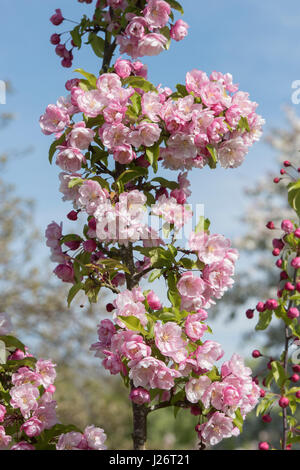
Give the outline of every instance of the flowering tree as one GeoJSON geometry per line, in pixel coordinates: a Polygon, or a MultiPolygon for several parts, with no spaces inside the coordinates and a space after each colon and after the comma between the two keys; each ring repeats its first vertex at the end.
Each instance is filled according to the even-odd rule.
{"type": "MultiPolygon", "coordinates": [[[[274,317],[278,318],[283,331],[284,346],[281,355],[276,350],[277,359],[268,356],[265,366],[259,374],[263,384],[269,391],[262,390],[261,395],[263,399],[257,409],[257,413],[262,415],[263,421],[267,423],[272,421],[271,413],[277,410],[282,419],[282,431],[280,441],[280,445],[283,450],[288,449],[294,444],[300,441],[300,434],[299,418],[296,414],[297,406],[300,401],[300,387],[296,385],[300,380],[299,349],[294,352],[291,346],[295,345],[299,348],[300,343],[299,310],[300,299],[299,295],[300,289],[299,277],[300,259],[299,241],[300,235],[299,221],[300,211],[300,183],[296,176],[300,169],[286,159],[280,172],[281,177],[275,177],[273,181],[277,185],[281,180],[288,181],[286,189],[288,203],[294,214],[291,218],[282,220],[280,225],[271,220],[266,225],[267,229],[279,231],[279,235],[272,240],[273,248],[272,255],[277,258],[276,265],[280,272],[276,298],[270,298],[265,302],[258,302],[256,309],[259,313],[259,320],[256,326],[256,330],[266,330],[274,317]]],[[[270,442],[261,442],[258,447],[263,450],[270,449],[270,442]]],[[[255,359],[264,356],[259,350],[254,350],[252,354],[255,359]]],[[[249,309],[247,313],[248,318],[253,318],[255,310],[249,309]]]]}
{"type": "MultiPolygon", "coordinates": [[[[72,284],[67,298],[69,305],[80,290],[84,291],[91,303],[96,303],[100,290],[109,289],[116,297],[106,308],[113,318],[101,321],[98,330],[99,341],[91,347],[111,374],[119,374],[128,389],[133,411],[133,441],[135,449],[144,449],[147,435],[147,416],[154,411],[173,406],[175,415],[181,409],[187,409],[197,416],[196,431],[199,437],[199,449],[218,443],[224,438],[240,434],[244,418],[256,405],[261,391],[251,378],[251,371],[236,353],[218,369],[216,363],[224,354],[220,344],[202,337],[212,332],[207,324],[207,309],[233,285],[234,267],[238,254],[225,236],[209,233],[210,221],[201,216],[195,229],[189,232],[187,246],[183,245],[183,230],[190,226],[193,212],[186,202],[191,193],[187,173],[208,166],[213,169],[219,164],[224,168],[235,168],[241,164],[250,146],[260,137],[263,119],[255,112],[257,105],[233,83],[231,75],[214,72],[209,76],[200,70],[187,72],[185,84],[178,84],[175,92],[168,88],[157,87],[147,80],[147,68],[140,62],[120,58],[112,65],[113,54],[117,49],[133,58],[156,55],[169,48],[171,40],[179,41],[186,36],[188,25],[181,20],[174,21],[173,9],[182,12],[182,8],[175,0],[99,0],[96,4],[92,21],[85,16],[71,32],[72,49],[68,51],[59,34],[52,35],[51,40],[65,67],[72,66],[73,48],[81,48],[83,36],[88,35],[88,42],[102,62],[100,76],[78,69],[83,78],[70,79],[66,84],[69,95],[48,106],[39,123],[45,135],[55,135],[49,154],[50,163],[56,153],[56,164],[61,168],[60,187],[64,200],[73,202],[73,209],[66,215],[71,221],[84,216],[85,224],[82,233],[63,234],[62,224],[52,222],[46,229],[47,244],[51,249],[51,259],[58,264],[53,271],[61,280],[72,284]],[[153,290],[142,290],[141,283],[145,277],[150,282],[160,278],[165,282],[169,306],[163,306],[163,302],[153,290]],[[156,175],[160,164],[165,168],[181,171],[174,182],[156,175]]],[[[59,25],[65,20],[59,8],[51,18],[52,24],[59,25]]]]}

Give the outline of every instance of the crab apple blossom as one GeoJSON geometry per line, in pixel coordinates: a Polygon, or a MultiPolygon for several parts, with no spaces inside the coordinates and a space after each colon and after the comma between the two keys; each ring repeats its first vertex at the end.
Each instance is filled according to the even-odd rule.
{"type": "MultiPolygon", "coordinates": [[[[51,223],[46,230],[47,244],[51,250],[51,260],[57,263],[54,272],[62,281],[70,283],[68,304],[80,290],[95,304],[104,290],[110,290],[114,296],[105,307],[111,318],[101,320],[98,326],[98,339],[90,348],[112,375],[120,375],[129,392],[134,418],[133,442],[136,449],[142,449],[145,442],[146,416],[160,407],[179,406],[202,418],[197,430],[201,446],[216,444],[226,437],[236,436],[239,432],[233,421],[244,419],[257,403],[261,391],[252,380],[251,371],[236,353],[218,369],[216,363],[224,354],[220,344],[208,339],[207,310],[231,288],[238,254],[224,235],[210,233],[208,219],[188,236],[187,250],[178,241],[180,236],[192,222],[193,210],[187,203],[191,193],[188,172],[210,167],[234,168],[241,165],[250,148],[260,137],[264,121],[256,112],[257,104],[233,82],[232,74],[213,71],[210,75],[195,69],[186,74],[184,84],[177,85],[175,92],[161,84],[157,86],[147,80],[147,68],[142,62],[120,57],[112,64],[115,50],[132,58],[157,55],[168,48],[171,40],[180,41],[187,35],[188,24],[181,20],[174,20],[173,9],[182,9],[178,3],[161,0],[148,0],[142,3],[129,0],[97,1],[93,18],[74,27],[70,51],[62,42],[59,33],[52,40],[65,68],[71,66],[74,52],[86,33],[95,53],[93,26],[97,27],[97,38],[101,44],[102,28],[107,33],[103,42],[103,60],[100,76],[76,69],[85,78],[70,78],[65,86],[69,94],[48,107],[40,120],[42,132],[56,135],[49,156],[62,170],[59,179],[63,200],[71,204],[74,209],[66,215],[69,220],[80,220],[80,232],[64,234],[62,224],[51,223]],[[169,305],[165,306],[162,297],[152,290],[143,291],[141,285],[149,278],[150,283],[158,278],[165,283],[169,305]],[[181,171],[173,182],[163,178],[157,171],[161,168],[181,171]]],[[[39,360],[33,374],[23,372],[32,387],[41,381],[46,391],[26,417],[26,430],[38,439],[39,420],[47,430],[56,421],[55,402],[52,397],[53,368],[39,360]]],[[[105,448],[103,430],[90,426],[82,433],[73,428],[56,437],[56,450],[88,450],[105,448]]],[[[285,254],[286,241],[282,236],[273,248],[285,254]]],[[[270,298],[266,308],[278,309],[270,298]]],[[[58,11],[56,21],[63,20],[62,14],[58,11]]]]}
{"type": "Polygon", "coordinates": [[[150,395],[148,391],[141,387],[139,387],[131,390],[129,397],[131,401],[135,403],[140,405],[142,404],[149,403],[150,401],[150,395]]]}

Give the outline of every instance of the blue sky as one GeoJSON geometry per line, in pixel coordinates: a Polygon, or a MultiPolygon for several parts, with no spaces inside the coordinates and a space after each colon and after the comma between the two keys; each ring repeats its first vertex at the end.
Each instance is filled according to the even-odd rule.
{"type": "MultiPolygon", "coordinates": [[[[214,1],[182,0],[185,11],[184,19],[190,26],[188,38],[179,43],[172,42],[170,51],[144,61],[149,65],[149,78],[156,84],[173,87],[179,82],[184,82],[186,72],[195,68],[210,72],[214,70],[232,73],[235,83],[239,83],[241,90],[249,92],[252,99],[259,103],[259,112],[266,119],[265,134],[273,127],[286,125],[282,105],[291,104],[292,82],[300,78],[300,3],[296,0],[285,2],[278,0],[243,0],[214,1]]],[[[38,120],[48,103],[54,103],[58,97],[66,93],[64,82],[75,75],[71,72],[78,66],[96,74],[101,65],[87,48],[76,53],[72,69],[63,69],[48,39],[52,33],[73,28],[70,22],[56,28],[48,21],[55,8],[61,8],[64,16],[77,21],[83,12],[89,14],[91,7],[73,0],[16,0],[2,2],[1,9],[0,47],[1,59],[0,79],[12,81],[15,92],[7,97],[7,106],[2,105],[0,111],[11,111],[16,114],[17,120],[1,133],[1,150],[20,149],[34,145],[34,152],[29,156],[11,163],[6,176],[8,180],[14,183],[18,194],[36,200],[36,222],[42,231],[51,220],[66,220],[65,215],[69,207],[62,203],[57,180],[58,169],[49,165],[47,155],[52,139],[44,136],[40,131],[38,120]]],[[[193,170],[191,177],[193,190],[192,203],[204,203],[206,215],[213,221],[211,230],[233,237],[244,231],[237,218],[241,216],[247,201],[243,195],[243,187],[252,185],[259,175],[274,167],[275,156],[265,143],[260,142],[251,149],[244,164],[236,170],[193,170]]]]}

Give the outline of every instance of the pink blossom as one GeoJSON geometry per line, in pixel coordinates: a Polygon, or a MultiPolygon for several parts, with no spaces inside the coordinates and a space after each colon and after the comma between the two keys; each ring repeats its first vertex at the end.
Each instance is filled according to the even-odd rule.
{"type": "Polygon", "coordinates": [[[111,320],[107,319],[103,319],[98,326],[98,330],[97,331],[99,340],[103,346],[103,347],[107,347],[106,348],[110,346],[112,336],[116,333],[116,330],[114,325],[111,320]]]}
{"type": "Polygon", "coordinates": [[[123,79],[129,77],[131,74],[132,70],[131,61],[119,58],[118,58],[114,66],[114,68],[119,77],[123,79]]]}
{"type": "Polygon", "coordinates": [[[39,359],[36,363],[36,369],[37,373],[39,373],[42,378],[42,383],[46,389],[49,385],[54,383],[56,377],[55,364],[53,364],[51,360],[49,360],[39,359]]]}
{"type": "Polygon", "coordinates": [[[143,17],[135,16],[137,17],[133,17],[127,26],[125,30],[125,34],[128,36],[132,37],[134,39],[141,39],[145,34],[147,26],[147,22],[143,17]]]}
{"type": "Polygon", "coordinates": [[[190,378],[188,382],[185,386],[185,390],[187,399],[192,403],[198,403],[200,399],[201,400],[203,395],[210,385],[211,384],[211,380],[206,376],[204,375],[198,378],[190,378]]]}
{"type": "Polygon", "coordinates": [[[121,145],[123,145],[127,142],[129,131],[129,129],[121,123],[117,124],[104,124],[100,130],[99,128],[99,135],[104,145],[110,149],[113,149],[121,145]]]}
{"type": "Polygon", "coordinates": [[[22,385],[13,387],[10,391],[11,399],[10,403],[13,408],[19,408],[22,414],[26,419],[31,411],[34,410],[38,407],[37,400],[40,395],[38,388],[31,384],[27,383],[22,385]]]}
{"type": "Polygon", "coordinates": [[[56,276],[64,282],[71,282],[71,284],[74,280],[74,271],[72,263],[66,263],[62,264],[59,264],[53,271],[56,276]]]}
{"type": "Polygon", "coordinates": [[[191,70],[193,71],[187,73],[186,76],[186,88],[189,93],[194,92],[195,96],[200,97],[200,92],[201,88],[209,82],[209,79],[206,73],[196,69],[191,70]]]}
{"type": "Polygon", "coordinates": [[[179,19],[179,21],[178,19],[174,25],[173,24],[170,30],[170,34],[171,38],[177,41],[181,41],[182,40],[187,36],[188,32],[189,25],[185,22],[183,20],[179,19]]]}
{"type": "Polygon", "coordinates": [[[146,403],[150,403],[151,399],[150,400],[150,395],[148,391],[141,387],[137,387],[139,388],[133,388],[130,393],[129,397],[132,402],[141,405],[146,403]]]}
{"type": "Polygon", "coordinates": [[[12,446],[10,450],[14,450],[29,451],[35,450],[35,447],[27,442],[25,441],[20,441],[12,446]]]}
{"type": "Polygon", "coordinates": [[[107,199],[107,193],[103,190],[98,182],[93,180],[84,180],[83,184],[80,187],[78,191],[78,202],[81,206],[85,208],[86,212],[90,215],[93,215],[99,205],[105,203],[107,199]]]}
{"type": "Polygon", "coordinates": [[[152,206],[152,214],[157,216],[161,216],[167,224],[174,224],[175,228],[179,229],[192,217],[192,213],[187,206],[182,205],[178,203],[174,197],[167,198],[164,194],[159,197],[154,206],[152,206]]]}
{"type": "Polygon", "coordinates": [[[142,359],[151,355],[151,348],[142,341],[138,340],[139,341],[133,340],[131,341],[126,341],[121,347],[121,351],[124,356],[128,359],[130,360],[129,366],[132,367],[134,364],[142,359]]]}
{"type": "Polygon", "coordinates": [[[69,188],[69,183],[75,178],[81,178],[81,175],[77,173],[69,175],[68,173],[62,172],[59,175],[60,185],[59,190],[63,195],[62,200],[65,201],[72,201],[74,202],[74,206],[76,206],[77,196],[78,198],[78,191],[79,187],[80,186],[76,185],[71,188],[69,188]]]}
{"type": "Polygon", "coordinates": [[[241,165],[248,150],[246,145],[241,137],[237,137],[226,141],[220,144],[218,148],[218,157],[220,164],[223,168],[235,168],[241,165]]]}
{"type": "Polygon", "coordinates": [[[232,419],[219,412],[215,412],[206,423],[202,424],[200,432],[201,437],[204,442],[210,445],[215,445],[219,443],[222,439],[231,437],[233,435],[234,427],[232,419]]]}
{"type": "Polygon", "coordinates": [[[189,242],[189,246],[192,251],[196,251],[198,255],[199,260],[206,264],[209,264],[215,262],[222,261],[226,255],[227,251],[230,247],[230,241],[221,235],[218,234],[210,235],[206,232],[197,232],[199,233],[192,232],[190,236],[189,242]]]}
{"type": "Polygon", "coordinates": [[[248,378],[250,377],[252,372],[250,368],[245,366],[243,358],[237,354],[233,354],[233,355],[229,361],[225,362],[222,366],[221,371],[223,379],[224,378],[231,375],[231,374],[237,377],[248,378]]]}
{"type": "Polygon", "coordinates": [[[145,122],[142,122],[130,133],[129,138],[130,143],[136,148],[138,148],[143,145],[150,148],[153,144],[157,142],[161,134],[161,130],[157,124],[145,122]]]}
{"type": "MultiPolygon", "coordinates": [[[[114,313],[115,317],[122,316],[137,316],[141,322],[143,326],[147,326],[146,325],[148,321],[145,314],[146,312],[144,304],[141,302],[144,300],[144,296],[142,294],[140,289],[136,289],[132,291],[128,290],[118,294],[114,304],[117,310],[114,313]]],[[[125,326],[118,319],[118,324],[123,327],[125,326]]]]}
{"type": "Polygon", "coordinates": [[[133,69],[133,71],[136,76],[140,76],[146,79],[147,79],[147,65],[144,64],[139,61],[136,61],[131,64],[133,69]]]}
{"type": "Polygon", "coordinates": [[[25,432],[24,433],[29,437],[35,437],[39,435],[40,435],[43,430],[43,425],[42,423],[37,417],[33,416],[28,420],[24,422],[20,428],[20,430],[25,432]]]}
{"type": "Polygon", "coordinates": [[[169,4],[162,0],[148,0],[147,5],[143,12],[145,19],[151,28],[161,28],[165,26],[169,20],[169,16],[171,12],[171,8],[169,4]]]}
{"type": "Polygon", "coordinates": [[[64,171],[68,172],[73,173],[80,170],[82,163],[85,163],[85,158],[79,149],[70,147],[71,148],[67,148],[59,146],[60,151],[56,158],[56,164],[64,171]]]}
{"type": "Polygon", "coordinates": [[[173,158],[176,159],[187,159],[187,160],[195,158],[197,155],[197,150],[195,145],[194,138],[192,135],[181,133],[183,132],[178,132],[170,137],[167,143],[169,151],[173,152],[173,158]]]}
{"type": "Polygon", "coordinates": [[[143,37],[139,42],[138,47],[138,55],[142,57],[143,56],[154,56],[160,54],[164,49],[166,45],[168,40],[167,39],[164,35],[157,33],[151,33],[144,36],[143,37]]]}
{"type": "Polygon", "coordinates": [[[162,108],[162,103],[161,105],[160,97],[157,93],[153,92],[148,92],[143,94],[141,104],[142,104],[142,108],[143,114],[147,116],[151,120],[154,122],[159,122],[159,114],[162,108]]]}
{"type": "Polygon", "coordinates": [[[107,357],[102,361],[103,367],[107,370],[109,370],[112,375],[115,375],[121,372],[123,373],[127,371],[126,370],[123,364],[119,355],[107,350],[103,350],[103,354],[107,357]]]}
{"type": "Polygon", "coordinates": [[[205,289],[205,285],[202,279],[198,277],[194,277],[193,271],[188,271],[183,274],[177,284],[178,290],[181,296],[191,299],[201,297],[205,289]]]}
{"type": "Polygon", "coordinates": [[[0,422],[3,422],[4,420],[4,418],[6,414],[6,407],[4,405],[0,404],[0,422]]]}
{"type": "Polygon", "coordinates": [[[168,368],[163,362],[154,358],[150,356],[145,358],[140,361],[130,370],[129,375],[130,379],[132,379],[135,387],[142,387],[146,389],[155,388],[159,388],[165,390],[170,390],[174,385],[174,379],[181,376],[180,372],[173,369],[168,368]]]}
{"type": "Polygon", "coordinates": [[[13,374],[12,375],[12,384],[16,386],[19,386],[23,384],[29,383],[37,387],[41,385],[42,384],[42,380],[39,374],[38,373],[31,370],[27,367],[21,367],[13,374]]]}
{"type": "Polygon", "coordinates": [[[46,135],[49,135],[53,133],[58,133],[64,131],[65,127],[69,125],[70,121],[69,115],[64,110],[57,106],[51,104],[47,106],[45,114],[40,117],[40,124],[42,132],[46,135]]]}
{"type": "Polygon", "coordinates": [[[187,335],[192,341],[196,341],[200,339],[203,335],[207,329],[208,327],[202,323],[201,324],[201,319],[204,317],[199,313],[194,313],[196,314],[189,315],[186,317],[185,324],[185,331],[187,335]]]}
{"type": "Polygon", "coordinates": [[[75,450],[79,449],[79,446],[83,439],[83,435],[81,433],[73,431],[68,433],[60,435],[58,442],[56,445],[56,450],[75,450]]]}
{"type": "Polygon", "coordinates": [[[72,130],[68,137],[68,144],[72,147],[82,150],[87,149],[92,141],[95,135],[95,133],[92,129],[86,128],[86,124],[82,121],[74,125],[72,130]]]}
{"type": "Polygon", "coordinates": [[[212,292],[212,295],[218,299],[220,299],[224,294],[234,283],[234,282],[231,276],[234,274],[234,265],[226,257],[222,261],[205,266],[203,273],[203,279],[209,286],[212,292]]]}
{"type": "Polygon", "coordinates": [[[103,112],[103,116],[105,120],[106,123],[112,124],[116,124],[121,123],[124,118],[125,114],[127,110],[127,107],[120,104],[116,102],[112,101],[113,102],[110,102],[108,106],[104,108],[103,112]]]}
{"type": "Polygon", "coordinates": [[[48,225],[45,232],[45,236],[47,239],[47,243],[46,243],[48,247],[54,248],[57,246],[58,242],[62,236],[62,222],[59,226],[56,222],[53,221],[52,223],[48,225]]]}
{"type": "Polygon", "coordinates": [[[162,305],[157,295],[151,290],[147,295],[147,300],[149,307],[153,310],[160,310],[162,307],[162,305]]]}
{"type": "Polygon", "coordinates": [[[91,450],[106,450],[107,448],[104,444],[104,443],[106,439],[106,434],[105,434],[103,429],[93,426],[95,425],[90,425],[85,428],[84,432],[84,436],[87,442],[88,448],[91,450]]]}
{"type": "Polygon", "coordinates": [[[12,437],[6,434],[5,429],[3,426],[0,426],[0,450],[2,450],[7,449],[7,448],[10,443],[12,439],[12,437]]]}
{"type": "Polygon", "coordinates": [[[104,108],[108,103],[108,99],[98,90],[93,90],[87,91],[83,93],[78,93],[77,99],[77,103],[80,110],[82,112],[88,117],[96,117],[101,114],[104,108]]]}
{"type": "Polygon", "coordinates": [[[120,145],[114,148],[114,154],[113,152],[114,159],[118,162],[122,164],[127,164],[129,163],[136,158],[136,155],[132,148],[130,144],[123,144],[125,145],[120,145]]]}
{"type": "Polygon", "coordinates": [[[186,358],[188,354],[185,348],[186,344],[182,338],[182,330],[180,326],[173,322],[168,322],[163,325],[161,321],[157,321],[154,327],[155,343],[158,348],[163,355],[170,357],[176,362],[182,362],[186,358]]]}
{"type": "Polygon", "coordinates": [[[213,341],[208,340],[203,343],[203,345],[197,347],[196,354],[196,358],[198,367],[205,370],[211,370],[215,363],[217,361],[223,357],[224,352],[221,348],[220,344],[213,341]]]}

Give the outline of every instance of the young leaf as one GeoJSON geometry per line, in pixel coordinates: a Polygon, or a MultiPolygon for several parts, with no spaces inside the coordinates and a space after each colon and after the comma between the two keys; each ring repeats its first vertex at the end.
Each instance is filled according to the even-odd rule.
{"type": "Polygon", "coordinates": [[[83,287],[84,286],[80,283],[76,283],[78,284],[73,285],[69,291],[67,299],[68,307],[70,307],[70,305],[73,299],[76,295],[83,287]]]}
{"type": "Polygon", "coordinates": [[[153,84],[146,80],[142,77],[128,77],[123,80],[123,84],[126,85],[136,88],[142,89],[143,91],[148,92],[150,91],[158,93],[157,89],[156,88],[153,84]]]}
{"type": "Polygon", "coordinates": [[[87,72],[80,68],[76,69],[75,68],[75,72],[77,72],[84,76],[87,80],[90,85],[94,88],[96,88],[96,84],[97,80],[96,76],[92,74],[87,72]]]}

